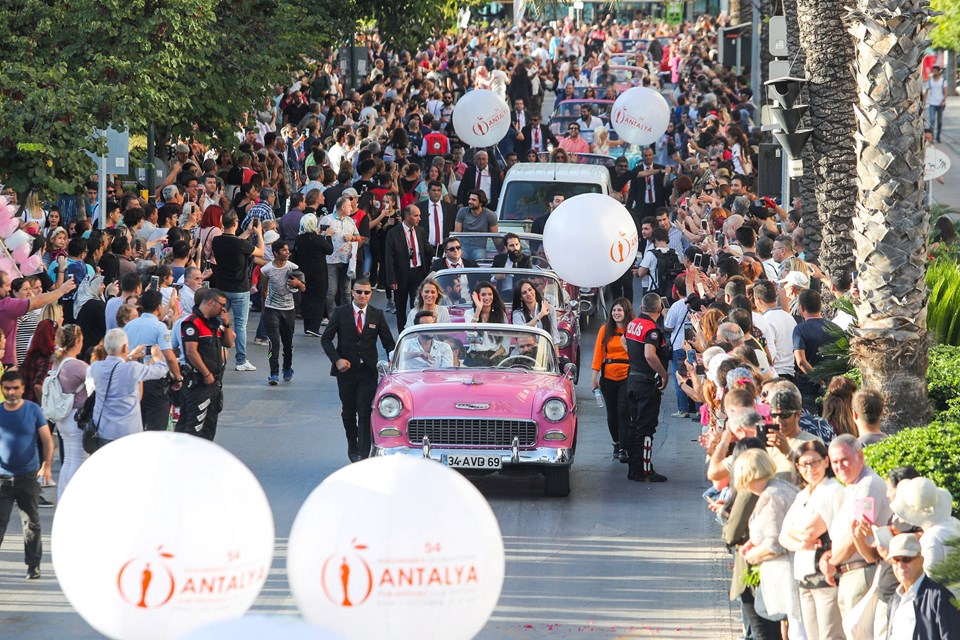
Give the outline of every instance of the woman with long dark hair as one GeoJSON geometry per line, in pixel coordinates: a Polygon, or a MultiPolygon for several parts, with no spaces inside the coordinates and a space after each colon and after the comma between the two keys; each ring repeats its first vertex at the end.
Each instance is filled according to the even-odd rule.
{"type": "Polygon", "coordinates": [[[559,338],[556,312],[554,307],[544,299],[542,294],[529,279],[522,279],[515,285],[512,306],[512,324],[523,324],[542,329],[550,334],[556,342],[559,338]]]}
{"type": "Polygon", "coordinates": [[[613,444],[613,457],[625,463],[629,459],[625,450],[629,421],[629,408],[627,398],[627,378],[629,370],[629,359],[621,340],[627,325],[634,317],[633,307],[628,299],[621,297],[613,301],[606,323],[599,330],[594,351],[592,385],[594,391],[599,389],[603,398],[606,411],[608,428],[613,444]]]}
{"type": "Polygon", "coordinates": [[[24,399],[39,403],[42,396],[42,384],[50,368],[56,345],[57,324],[50,320],[41,320],[38,324],[33,336],[31,344],[26,353],[21,369],[21,373],[25,386],[24,399]]]}

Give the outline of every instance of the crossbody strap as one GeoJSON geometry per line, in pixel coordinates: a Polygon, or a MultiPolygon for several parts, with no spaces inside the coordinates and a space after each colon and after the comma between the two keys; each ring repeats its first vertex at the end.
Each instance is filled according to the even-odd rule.
{"type": "MultiPolygon", "coordinates": [[[[108,380],[108,384],[103,397],[99,400],[105,403],[109,393],[112,383],[112,378],[114,374],[116,369],[120,363],[117,363],[111,371],[108,380]]],[[[102,408],[100,414],[102,418],[103,409],[102,408]]],[[[97,421],[97,427],[99,427],[99,421],[97,421]]]]}

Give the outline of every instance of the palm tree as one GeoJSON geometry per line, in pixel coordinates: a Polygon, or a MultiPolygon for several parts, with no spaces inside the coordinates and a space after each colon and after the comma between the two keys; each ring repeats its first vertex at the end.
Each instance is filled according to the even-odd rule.
{"type": "Polygon", "coordinates": [[[926,249],[930,215],[925,208],[921,60],[926,46],[931,13],[926,0],[860,0],[849,17],[856,50],[854,70],[859,99],[855,108],[858,135],[856,140],[857,202],[852,231],[860,296],[857,307],[859,329],[852,343],[852,353],[863,374],[864,385],[882,391],[889,406],[884,426],[888,432],[927,422],[930,411],[927,401],[925,375],[928,362],[928,335],[926,323],[927,288],[924,280],[927,263],[926,249]]]}
{"type": "Polygon", "coordinates": [[[813,130],[809,144],[805,147],[804,170],[812,175],[814,202],[807,198],[803,200],[805,249],[818,258],[819,265],[829,276],[842,271],[853,272],[854,263],[850,230],[856,202],[854,130],[856,125],[853,106],[857,99],[853,73],[853,41],[844,22],[845,2],[841,0],[797,0],[785,3],[789,37],[795,19],[802,58],[799,62],[807,80],[805,87],[807,95],[809,125],[813,130]]]}

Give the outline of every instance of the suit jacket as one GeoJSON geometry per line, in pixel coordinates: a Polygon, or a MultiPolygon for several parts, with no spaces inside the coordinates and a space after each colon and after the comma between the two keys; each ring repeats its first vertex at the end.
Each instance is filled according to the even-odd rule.
{"type": "MultiPolygon", "coordinates": [[[[410,272],[410,258],[409,241],[406,229],[403,224],[398,224],[388,231],[385,240],[385,256],[384,260],[385,274],[385,285],[389,287],[407,279],[410,272]]],[[[430,263],[429,246],[427,242],[428,234],[426,229],[419,225],[413,228],[417,239],[419,252],[418,265],[424,267],[430,263]]]]}
{"type": "MultiPolygon", "coordinates": [[[[518,263],[514,265],[514,268],[527,269],[532,268],[532,257],[529,255],[523,253],[518,263]]],[[[504,268],[508,257],[506,253],[500,253],[495,256],[492,262],[491,268],[504,268]]]]}
{"type": "MultiPolygon", "coordinates": [[[[646,183],[646,177],[635,177],[632,181],[628,199],[627,208],[633,211],[638,211],[646,205],[645,199],[646,183]]],[[[654,199],[653,206],[658,207],[665,206],[667,199],[667,195],[665,186],[663,173],[658,173],[652,176],[654,187],[654,199]]],[[[654,169],[665,169],[664,165],[653,163],[654,169]]],[[[642,164],[638,166],[640,171],[644,170],[642,164]]]]}
{"type": "MultiPolygon", "coordinates": [[[[510,110],[511,123],[519,123],[519,114],[521,113],[514,108],[510,110]]],[[[523,109],[524,126],[525,125],[529,124],[531,116],[529,110],[523,109]]]]}
{"type": "MultiPolygon", "coordinates": [[[[440,257],[435,259],[434,259],[430,266],[431,272],[436,272],[447,268],[445,257],[440,257]]],[[[471,259],[463,258],[461,264],[463,268],[476,268],[479,266],[477,262],[471,259]]]]}
{"type": "Polygon", "coordinates": [[[336,366],[336,361],[341,358],[350,361],[351,370],[362,368],[367,369],[376,376],[377,353],[377,342],[378,338],[387,353],[394,350],[396,343],[382,310],[369,305],[365,308],[363,332],[358,336],[352,302],[335,308],[328,324],[325,328],[321,338],[321,345],[331,362],[331,377],[341,375],[336,366]],[[334,346],[334,337],[338,343],[334,346]]]}
{"type": "MultiPolygon", "coordinates": [[[[552,144],[556,148],[559,144],[557,139],[546,124],[541,123],[539,126],[541,143],[545,152],[548,144],[552,144]]],[[[524,139],[522,142],[522,150],[519,152],[521,156],[521,161],[525,161],[525,156],[532,146],[532,125],[528,124],[527,126],[523,127],[522,132],[524,139]]]]}
{"type": "MultiPolygon", "coordinates": [[[[477,169],[475,164],[469,164],[461,181],[457,196],[457,203],[462,207],[466,207],[470,191],[476,188],[477,169]]],[[[486,208],[496,211],[496,207],[502,186],[502,175],[495,161],[488,164],[491,178],[491,189],[492,193],[486,208]]],[[[489,157],[493,158],[492,152],[489,157]]]]}
{"type": "MultiPolygon", "coordinates": [[[[444,218],[441,227],[441,238],[437,244],[441,244],[443,239],[448,238],[453,231],[456,217],[458,209],[456,205],[440,200],[439,205],[444,218]]],[[[420,226],[427,230],[427,236],[429,239],[429,231],[433,225],[432,214],[433,216],[433,203],[428,200],[417,205],[421,212],[420,226]]]]}
{"type": "MultiPolygon", "coordinates": [[[[954,640],[960,637],[960,612],[951,604],[952,592],[929,577],[924,577],[918,588],[917,597],[913,604],[916,620],[915,630],[911,640],[954,640]]],[[[895,593],[889,605],[888,616],[888,623],[892,621],[895,613],[900,604],[901,598],[900,594],[895,593]]]]}

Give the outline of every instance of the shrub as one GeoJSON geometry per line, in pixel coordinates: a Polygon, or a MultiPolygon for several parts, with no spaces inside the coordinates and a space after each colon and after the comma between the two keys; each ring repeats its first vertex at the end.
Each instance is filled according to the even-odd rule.
{"type": "Polygon", "coordinates": [[[928,329],[938,343],[950,345],[960,345],[960,264],[949,258],[941,257],[931,263],[927,269],[926,282],[930,290],[927,311],[927,319],[928,329]]]}
{"type": "Polygon", "coordinates": [[[901,466],[913,466],[922,475],[928,478],[937,485],[950,491],[953,497],[953,512],[960,515],[960,451],[960,421],[936,421],[925,427],[909,428],[865,448],[865,457],[868,465],[884,478],[891,469],[901,466]]]}
{"type": "Polygon", "coordinates": [[[960,398],[960,348],[944,345],[936,345],[930,351],[930,358],[926,376],[928,387],[928,395],[934,412],[938,414],[949,409],[951,399],[960,398]]]}

